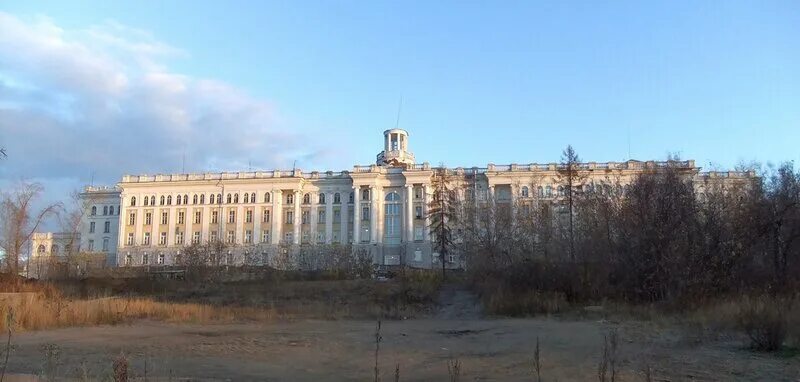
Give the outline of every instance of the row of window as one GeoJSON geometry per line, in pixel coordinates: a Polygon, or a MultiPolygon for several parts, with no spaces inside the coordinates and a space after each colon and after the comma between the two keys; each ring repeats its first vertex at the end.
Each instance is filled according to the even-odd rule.
{"type": "MultiPolygon", "coordinates": [[[[614,193],[622,194],[622,193],[627,192],[628,188],[627,184],[624,188],[618,184],[615,188],[610,185],[600,185],[588,184],[584,186],[577,186],[576,189],[579,192],[594,192],[606,195],[610,195],[614,193]]],[[[537,195],[541,198],[549,198],[553,196],[553,187],[549,185],[544,187],[540,186],[537,187],[537,195]]],[[[557,192],[558,196],[565,196],[569,191],[569,186],[557,186],[557,192]]],[[[525,198],[530,197],[529,187],[523,186],[520,190],[521,197],[525,198]]]]}
{"type": "MultiPolygon", "coordinates": [[[[102,215],[106,216],[107,215],[113,215],[115,214],[115,210],[114,206],[103,206],[103,211],[102,215]]],[[[91,213],[90,211],[91,216],[96,216],[98,211],[98,210],[97,206],[92,206],[91,209],[91,213]]],[[[117,207],[117,215],[118,215],[120,211],[120,207],[117,207]]]]}
{"type": "MultiPolygon", "coordinates": [[[[228,252],[225,257],[220,259],[222,265],[234,265],[234,256],[232,253],[228,252]]],[[[150,255],[146,252],[140,255],[141,265],[150,265],[150,255]]],[[[163,253],[158,253],[156,257],[156,265],[164,265],[166,262],[166,255],[163,253]]],[[[269,261],[269,254],[263,251],[260,255],[260,265],[267,265],[269,261]]],[[[133,265],[133,255],[129,254],[126,254],[124,264],[128,266],[133,265]]],[[[181,263],[182,255],[179,251],[175,256],[175,263],[181,263]]],[[[210,264],[215,264],[217,259],[215,254],[211,254],[211,258],[208,260],[210,264]]],[[[248,258],[251,256],[249,252],[245,252],[243,257],[248,258]]]]}
{"type": "MultiPolygon", "coordinates": [[[[111,223],[110,221],[105,221],[104,224],[104,228],[103,233],[110,233],[111,223]]],[[[96,222],[93,221],[89,223],[89,233],[95,233],[96,222]]]]}

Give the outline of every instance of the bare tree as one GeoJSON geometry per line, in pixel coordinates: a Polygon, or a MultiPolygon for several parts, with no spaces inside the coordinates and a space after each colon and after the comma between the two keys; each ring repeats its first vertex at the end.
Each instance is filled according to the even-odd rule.
{"type": "Polygon", "coordinates": [[[4,193],[0,202],[0,242],[7,252],[6,262],[11,273],[18,274],[20,257],[26,244],[28,244],[33,234],[47,218],[57,215],[61,207],[61,203],[51,204],[38,211],[34,211],[34,204],[36,200],[43,192],[43,187],[37,183],[21,182],[15,189],[8,193],[4,193]]]}
{"type": "Polygon", "coordinates": [[[568,208],[569,220],[568,230],[569,238],[569,255],[572,260],[575,260],[575,241],[574,218],[575,203],[579,185],[586,176],[580,172],[580,159],[578,155],[570,144],[562,152],[561,162],[558,168],[559,183],[565,184],[564,195],[566,198],[566,203],[568,208]]]}
{"type": "Polygon", "coordinates": [[[453,238],[453,228],[457,222],[457,208],[456,210],[457,199],[454,190],[451,189],[448,180],[449,176],[447,168],[442,165],[434,171],[432,182],[432,199],[429,205],[428,215],[430,219],[430,231],[434,234],[433,243],[434,250],[438,252],[441,258],[442,266],[442,275],[444,280],[446,269],[447,256],[455,246],[453,238]]]}

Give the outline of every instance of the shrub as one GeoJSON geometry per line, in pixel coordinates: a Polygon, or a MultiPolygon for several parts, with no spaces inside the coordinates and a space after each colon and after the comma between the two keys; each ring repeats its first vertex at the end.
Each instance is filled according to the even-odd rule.
{"type": "Polygon", "coordinates": [[[744,300],[740,308],[739,317],[738,321],[741,328],[747,335],[750,341],[750,347],[755,350],[764,351],[775,351],[781,348],[787,336],[788,327],[787,312],[789,301],[777,298],[761,296],[762,297],[748,298],[744,300]]]}

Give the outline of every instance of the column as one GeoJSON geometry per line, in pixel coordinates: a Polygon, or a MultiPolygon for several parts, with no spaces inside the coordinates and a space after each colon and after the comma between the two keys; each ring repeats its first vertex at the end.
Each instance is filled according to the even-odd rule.
{"type": "MultiPolygon", "coordinates": [[[[167,207],[168,215],[168,221],[167,242],[167,246],[170,247],[175,245],[175,229],[177,222],[177,208],[173,205],[167,207]]],[[[160,215],[159,218],[160,221],[160,215]]]]}
{"type": "Polygon", "coordinates": [[[358,244],[360,240],[360,196],[359,187],[353,185],[354,203],[353,202],[354,210],[353,233],[353,243],[358,244]]]}
{"type": "MultiPolygon", "coordinates": [[[[200,207],[201,213],[201,226],[200,243],[207,243],[209,239],[209,233],[208,233],[210,225],[211,212],[211,208],[205,205],[200,207]]],[[[192,236],[194,233],[192,231],[192,236]]]]}
{"type": "Polygon", "coordinates": [[[413,242],[413,225],[414,221],[413,200],[413,184],[409,184],[405,186],[406,191],[405,194],[406,200],[404,225],[405,229],[405,242],[413,242]]]}
{"type": "Polygon", "coordinates": [[[310,197],[309,221],[310,225],[310,242],[313,244],[317,244],[317,236],[318,214],[317,203],[318,201],[313,194],[310,197]]]}
{"type": "Polygon", "coordinates": [[[302,196],[299,190],[294,190],[294,197],[293,201],[294,205],[293,238],[293,244],[300,244],[301,240],[301,208],[302,196]]]}
{"type": "Polygon", "coordinates": [[[234,241],[236,245],[241,245],[244,241],[244,234],[245,208],[239,204],[234,207],[235,215],[235,224],[234,241]]]}
{"type": "Polygon", "coordinates": [[[425,224],[423,230],[423,240],[429,242],[431,238],[430,237],[430,218],[428,213],[429,209],[430,197],[429,189],[428,185],[422,185],[424,203],[423,208],[423,212],[425,219],[425,224]]]}
{"type": "Polygon", "coordinates": [[[349,215],[349,207],[348,202],[349,198],[348,193],[342,191],[339,205],[340,207],[340,244],[346,244],[348,239],[349,221],[348,219],[349,215]]]}
{"type": "Polygon", "coordinates": [[[328,244],[332,244],[333,224],[333,193],[326,193],[325,201],[326,203],[326,211],[325,218],[326,216],[325,227],[325,236],[326,234],[325,243],[328,244]]]}
{"type": "MultiPolygon", "coordinates": [[[[252,240],[251,244],[253,245],[261,243],[261,231],[262,233],[261,223],[263,220],[264,206],[259,203],[253,203],[253,231],[251,240],[252,240]]],[[[256,250],[253,254],[255,256],[257,252],[256,250]]],[[[256,197],[261,196],[260,194],[256,197]]]]}
{"type": "Polygon", "coordinates": [[[378,243],[378,226],[377,226],[379,217],[378,206],[378,202],[377,187],[371,185],[369,194],[370,198],[370,209],[371,207],[370,216],[370,243],[378,243]]]}
{"type": "Polygon", "coordinates": [[[490,223],[489,223],[491,231],[494,232],[495,230],[496,208],[495,189],[494,185],[489,185],[488,189],[489,207],[490,205],[489,213],[489,217],[490,223]]]}
{"type": "Polygon", "coordinates": [[[272,190],[271,193],[272,202],[271,231],[270,233],[271,237],[270,239],[271,243],[276,245],[280,243],[282,235],[281,228],[282,227],[281,222],[283,221],[282,200],[282,192],[279,190],[272,190]]]}

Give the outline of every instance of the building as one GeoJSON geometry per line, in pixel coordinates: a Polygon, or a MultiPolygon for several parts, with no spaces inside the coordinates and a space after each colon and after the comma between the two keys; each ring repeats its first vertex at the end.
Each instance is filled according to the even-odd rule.
{"type": "MultiPolygon", "coordinates": [[[[118,221],[119,229],[105,230],[101,240],[117,238],[117,263],[122,266],[171,265],[189,243],[222,241],[230,245],[222,264],[241,264],[248,255],[258,254],[257,258],[268,259],[280,251],[295,250],[309,245],[348,244],[369,251],[377,264],[397,264],[401,262],[416,267],[433,267],[438,261],[437,255],[432,253],[427,212],[431,196],[431,180],[435,170],[427,163],[418,164],[409,148],[409,134],[400,128],[384,131],[384,146],[373,165],[355,166],[348,171],[306,172],[299,169],[285,170],[189,174],[125,175],[114,190],[87,190],[86,195],[102,195],[102,208],[120,205],[109,215],[89,214],[89,225],[97,217],[104,225],[118,221]]],[[[564,195],[563,166],[556,163],[543,164],[519,164],[447,169],[457,187],[459,198],[477,203],[505,203],[515,206],[556,201],[564,195]]],[[[753,173],[702,173],[693,161],[643,162],[630,160],[625,162],[583,163],[575,165],[582,175],[578,189],[619,193],[640,174],[670,167],[703,184],[745,182],[755,179],[753,173]]],[[[82,234],[82,246],[96,246],[101,237],[95,231],[82,234]]]]}
{"type": "Polygon", "coordinates": [[[80,241],[80,235],[73,233],[60,233],[47,232],[43,233],[34,233],[31,238],[31,254],[27,266],[27,273],[28,277],[37,278],[49,278],[54,277],[56,273],[64,271],[67,269],[61,266],[77,255],[79,251],[80,241]]]}
{"type": "Polygon", "coordinates": [[[121,209],[120,200],[120,190],[115,187],[105,187],[87,186],[80,195],[80,199],[83,206],[83,211],[79,228],[80,236],[80,251],[87,254],[104,255],[107,264],[111,266],[116,265],[118,236],[121,209]]]}

